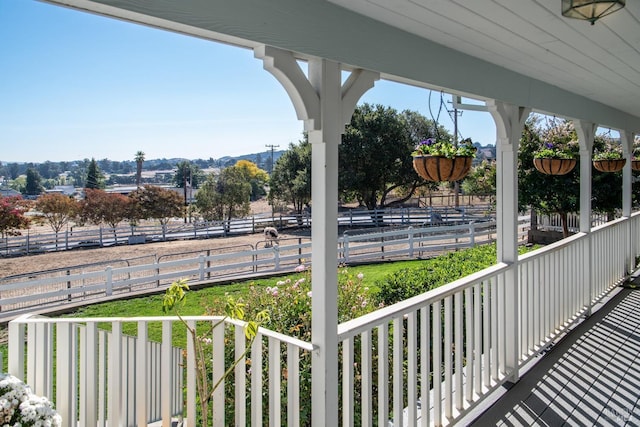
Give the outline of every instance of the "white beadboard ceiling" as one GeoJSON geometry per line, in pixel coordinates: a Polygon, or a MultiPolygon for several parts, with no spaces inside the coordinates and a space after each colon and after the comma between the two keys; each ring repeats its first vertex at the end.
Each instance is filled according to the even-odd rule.
{"type": "Polygon", "coordinates": [[[560,11],[560,0],[329,0],[337,5],[440,44],[516,72],[584,96],[635,115],[640,115],[640,0],[628,0],[625,8],[598,21],[593,26],[585,21],[563,18],[560,11]]]}
{"type": "Polygon", "coordinates": [[[152,0],[46,0],[53,3],[205,38],[251,48],[263,44],[297,52],[301,58],[322,57],[350,65],[380,72],[383,77],[446,90],[459,94],[500,100],[546,112],[592,121],[607,126],[640,133],[640,0],[627,0],[626,7],[591,25],[587,22],[561,17],[561,0],[152,0]]]}

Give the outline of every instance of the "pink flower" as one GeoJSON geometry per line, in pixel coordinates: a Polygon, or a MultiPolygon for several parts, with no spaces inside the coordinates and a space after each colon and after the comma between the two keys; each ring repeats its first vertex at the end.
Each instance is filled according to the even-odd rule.
{"type": "Polygon", "coordinates": [[[307,294],[307,295],[310,299],[312,296],[312,291],[308,291],[307,294]]]}
{"type": "Polygon", "coordinates": [[[300,273],[298,272],[302,272],[306,270],[306,268],[304,264],[301,264],[297,266],[294,271],[300,273]]]}

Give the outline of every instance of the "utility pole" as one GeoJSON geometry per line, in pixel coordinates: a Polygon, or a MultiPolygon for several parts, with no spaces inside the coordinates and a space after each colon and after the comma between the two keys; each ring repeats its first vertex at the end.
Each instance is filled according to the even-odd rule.
{"type": "Polygon", "coordinates": [[[273,171],[274,161],[274,148],[278,148],[280,146],[278,145],[268,144],[264,147],[270,148],[271,152],[269,172],[270,176],[271,175],[273,171]]]}
{"type": "MultiPolygon", "coordinates": [[[[454,106],[453,110],[449,110],[448,113],[453,113],[454,131],[453,142],[455,147],[458,147],[458,115],[462,115],[463,111],[458,111],[456,103],[452,101],[454,106]]],[[[460,185],[459,181],[455,181],[454,186],[454,205],[456,208],[459,207],[459,197],[460,185]]]]}

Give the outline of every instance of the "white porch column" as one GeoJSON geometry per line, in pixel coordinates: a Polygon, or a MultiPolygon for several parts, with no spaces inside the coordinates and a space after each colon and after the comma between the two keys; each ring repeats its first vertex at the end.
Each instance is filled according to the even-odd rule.
{"type": "Polygon", "coordinates": [[[282,84],[291,98],[299,118],[304,121],[309,140],[312,146],[312,342],[314,349],[312,356],[312,425],[331,426],[338,424],[338,353],[337,326],[337,247],[338,231],[337,222],[338,200],[338,149],[345,123],[349,122],[357,101],[374,83],[379,77],[377,73],[361,70],[354,70],[343,86],[341,64],[323,59],[311,59],[308,64],[309,76],[305,76],[291,52],[265,46],[255,49],[255,56],[264,60],[265,69],[273,74],[282,84]]]}
{"type": "MultiPolygon", "coordinates": [[[[591,225],[592,207],[591,203],[592,185],[592,153],[596,128],[596,124],[585,121],[575,120],[574,125],[578,137],[580,148],[580,203],[579,207],[580,217],[580,232],[589,233],[591,229],[591,225]]],[[[585,265],[589,265],[588,261],[585,265]]]]}
{"type": "Polygon", "coordinates": [[[580,149],[580,191],[579,211],[580,217],[579,222],[580,232],[588,234],[585,247],[582,256],[582,268],[586,270],[584,277],[583,302],[587,308],[586,315],[587,317],[591,315],[592,302],[594,298],[593,291],[591,243],[592,205],[591,203],[592,193],[592,156],[595,133],[597,127],[595,123],[584,121],[574,120],[574,126],[578,137],[580,149]]]}
{"type": "Polygon", "coordinates": [[[620,131],[621,142],[624,156],[627,160],[623,170],[623,189],[622,212],[622,217],[630,217],[632,210],[632,181],[633,177],[631,165],[632,161],[634,136],[633,132],[625,131],[620,131]]]}
{"type": "Polygon", "coordinates": [[[504,339],[505,349],[504,371],[508,374],[512,382],[518,381],[519,344],[518,282],[518,193],[517,158],[519,142],[525,122],[531,109],[496,101],[487,102],[488,109],[496,123],[497,133],[497,223],[497,261],[512,265],[505,274],[504,293],[504,300],[500,302],[504,309],[503,335],[498,339],[504,339]]]}
{"type": "MultiPolygon", "coordinates": [[[[626,131],[620,131],[621,142],[624,156],[627,160],[623,170],[623,183],[622,216],[629,219],[632,212],[632,184],[633,176],[631,164],[632,165],[634,136],[632,132],[626,131]]],[[[628,240],[627,245],[627,256],[625,262],[627,274],[631,274],[635,268],[635,245],[637,244],[632,237],[631,220],[627,220],[627,231],[626,235],[628,240]]]]}

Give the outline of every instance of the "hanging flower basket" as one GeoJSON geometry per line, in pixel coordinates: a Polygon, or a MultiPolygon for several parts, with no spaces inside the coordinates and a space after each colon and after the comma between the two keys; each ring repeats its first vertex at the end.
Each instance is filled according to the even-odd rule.
{"type": "Polygon", "coordinates": [[[572,171],[576,165],[577,160],[573,158],[568,159],[564,158],[534,158],[533,162],[536,169],[540,172],[544,174],[551,175],[564,175],[572,171]]]}
{"type": "Polygon", "coordinates": [[[467,156],[458,156],[451,158],[440,156],[413,156],[413,166],[416,171],[423,179],[436,182],[445,181],[457,181],[463,179],[469,172],[473,161],[473,157],[467,156]]]}
{"type": "Polygon", "coordinates": [[[632,170],[636,171],[640,171],[640,160],[632,160],[632,170]]]}
{"type": "Polygon", "coordinates": [[[617,172],[621,171],[626,163],[626,159],[604,159],[602,160],[593,160],[593,165],[595,169],[601,172],[617,172]]]}
{"type": "Polygon", "coordinates": [[[473,145],[471,139],[467,138],[458,146],[454,145],[449,141],[443,140],[439,141],[434,138],[428,138],[418,144],[412,153],[413,159],[413,166],[416,171],[423,179],[434,182],[449,181],[454,182],[463,179],[469,172],[477,149],[473,145]]]}

